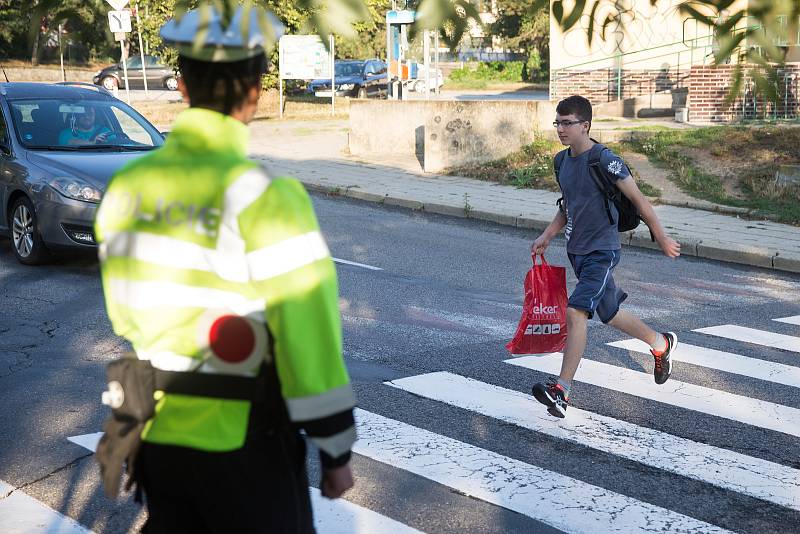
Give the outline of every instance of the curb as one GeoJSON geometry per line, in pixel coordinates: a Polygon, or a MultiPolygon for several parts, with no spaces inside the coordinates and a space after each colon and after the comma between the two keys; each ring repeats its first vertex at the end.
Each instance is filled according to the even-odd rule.
{"type": "MultiPolygon", "coordinates": [[[[520,216],[508,215],[448,205],[402,198],[361,191],[356,186],[344,187],[334,187],[301,180],[307,190],[324,194],[328,196],[339,196],[439,215],[478,220],[524,229],[544,230],[552,221],[520,216]]],[[[688,238],[676,238],[681,245],[681,255],[770,269],[783,272],[800,273],[800,254],[789,253],[735,244],[728,246],[712,243],[705,243],[701,240],[688,238]]],[[[660,250],[659,246],[651,241],[649,230],[636,230],[620,235],[622,245],[653,250],[660,250]]],[[[681,202],[680,207],[692,207],[681,202]]]]}

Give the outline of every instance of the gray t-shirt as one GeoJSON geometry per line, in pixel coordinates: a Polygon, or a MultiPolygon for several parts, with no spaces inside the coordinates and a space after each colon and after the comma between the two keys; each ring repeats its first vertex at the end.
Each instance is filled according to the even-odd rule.
{"type": "MultiPolygon", "coordinates": [[[[584,255],[598,250],[619,250],[621,246],[617,229],[618,213],[613,203],[609,202],[614,224],[609,223],[603,195],[589,174],[588,160],[591,149],[575,157],[571,157],[568,151],[563,160],[559,174],[559,179],[564,199],[564,203],[567,213],[567,223],[565,229],[568,253],[584,255]]],[[[603,149],[600,158],[600,164],[606,172],[606,176],[615,182],[631,175],[622,159],[608,149],[603,149]]]]}

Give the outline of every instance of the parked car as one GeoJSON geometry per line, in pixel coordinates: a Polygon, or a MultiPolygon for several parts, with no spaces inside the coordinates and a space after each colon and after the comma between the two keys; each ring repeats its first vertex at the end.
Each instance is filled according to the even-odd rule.
{"type": "MultiPolygon", "coordinates": [[[[336,60],[334,66],[334,80],[336,96],[347,96],[359,98],[376,97],[386,95],[388,87],[387,78],[387,66],[382,60],[336,60]]],[[[331,79],[318,79],[310,82],[307,86],[307,92],[319,97],[331,97],[331,79]]]]}
{"type": "Polygon", "coordinates": [[[135,110],[103,89],[89,84],[0,83],[0,233],[12,237],[12,250],[22,264],[37,264],[45,262],[53,251],[60,249],[91,248],[96,246],[93,231],[95,213],[111,175],[124,164],[163,144],[164,136],[135,110]]]}
{"type": "MultiPolygon", "coordinates": [[[[412,91],[419,93],[425,93],[428,81],[424,66],[421,66],[417,74],[416,79],[410,81],[409,84],[412,91]]],[[[430,91],[440,88],[444,85],[444,76],[441,69],[433,69],[432,67],[430,77],[430,91]]]]}
{"type": "MultiPolygon", "coordinates": [[[[161,64],[160,59],[154,56],[144,55],[146,68],[142,69],[142,60],[139,54],[128,59],[126,63],[130,88],[144,88],[144,72],[147,76],[148,89],[165,88],[172,91],[177,90],[178,85],[175,71],[170,67],[161,64]]],[[[102,86],[111,92],[114,88],[125,88],[124,73],[122,62],[106,67],[96,73],[93,78],[94,84],[102,86]]]]}

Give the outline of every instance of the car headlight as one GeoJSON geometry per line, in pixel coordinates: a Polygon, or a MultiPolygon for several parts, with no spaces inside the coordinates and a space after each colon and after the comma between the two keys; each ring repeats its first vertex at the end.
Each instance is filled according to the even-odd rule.
{"type": "Polygon", "coordinates": [[[355,86],[355,84],[353,83],[344,83],[346,84],[342,84],[338,85],[338,89],[343,90],[352,90],[355,86]]]}
{"type": "Polygon", "coordinates": [[[100,76],[102,74],[102,70],[97,71],[93,76],[96,77],[100,76]]]}
{"type": "Polygon", "coordinates": [[[63,196],[72,199],[86,202],[99,203],[103,194],[97,189],[80,179],[71,177],[58,177],[53,179],[49,183],[50,186],[63,196]]]}

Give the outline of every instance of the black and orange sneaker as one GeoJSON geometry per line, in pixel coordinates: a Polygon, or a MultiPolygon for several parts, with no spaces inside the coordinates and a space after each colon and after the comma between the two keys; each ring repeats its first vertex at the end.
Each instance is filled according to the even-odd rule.
{"type": "Polygon", "coordinates": [[[559,418],[565,418],[567,408],[569,402],[562,387],[558,384],[556,379],[551,379],[546,384],[538,383],[533,386],[532,391],[533,396],[541,403],[548,407],[548,413],[559,418]]]}
{"type": "Polygon", "coordinates": [[[672,367],[671,352],[677,347],[678,343],[676,334],[672,332],[661,333],[665,338],[667,345],[666,349],[662,352],[650,351],[654,358],[654,378],[656,383],[660,385],[666,382],[671,375],[672,367]]]}

